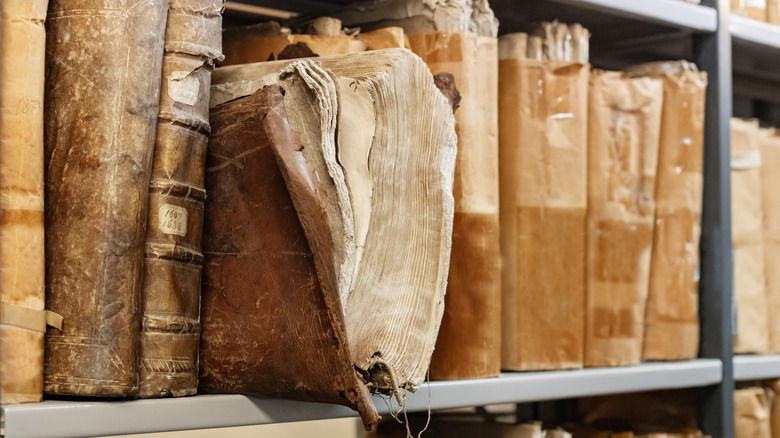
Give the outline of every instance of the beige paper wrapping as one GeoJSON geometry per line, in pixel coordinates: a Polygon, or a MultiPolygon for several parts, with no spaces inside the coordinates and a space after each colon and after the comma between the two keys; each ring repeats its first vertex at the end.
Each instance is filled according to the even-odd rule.
{"type": "Polygon", "coordinates": [[[409,47],[425,61],[433,74],[447,72],[454,75],[456,85],[462,97],[461,105],[456,112],[456,129],[458,137],[458,151],[454,182],[455,214],[452,243],[452,251],[444,316],[430,368],[430,379],[442,380],[493,377],[499,375],[501,338],[499,224],[498,207],[498,104],[497,39],[468,32],[444,33],[443,32],[408,35],[409,47]]]}
{"type": "Polygon", "coordinates": [[[766,280],[766,295],[769,323],[769,353],[780,354],[780,192],[778,188],[780,184],[780,133],[774,130],[767,130],[762,133],[760,144],[761,160],[762,160],[761,173],[763,220],[764,253],[766,280]]]}
{"type": "Polygon", "coordinates": [[[731,119],[731,154],[732,238],[734,253],[734,292],[737,314],[737,330],[734,347],[735,353],[766,353],[769,347],[769,327],[767,307],[763,228],[763,218],[761,176],[761,156],[759,144],[758,120],[731,119]]]}
{"type": "Polygon", "coordinates": [[[701,230],[704,108],[707,80],[706,73],[689,72],[667,73],[660,76],[664,82],[664,95],[656,193],[656,215],[646,316],[643,358],[651,360],[675,360],[692,359],[698,356],[699,331],[698,302],[699,240],[701,230]]]}
{"type": "MultiPolygon", "coordinates": [[[[44,308],[44,211],[43,118],[45,35],[44,23],[48,0],[30,0],[26,1],[5,1],[0,4],[0,26],[2,30],[0,52],[2,70],[0,88],[2,106],[0,112],[0,205],[2,222],[0,226],[0,303],[27,308],[42,312],[44,308]]],[[[43,388],[43,363],[44,333],[15,326],[0,318],[0,404],[6,404],[41,401],[43,388]]]]}
{"type": "Polygon", "coordinates": [[[276,60],[280,52],[289,44],[304,43],[315,53],[320,56],[324,56],[362,52],[368,50],[377,50],[389,48],[404,48],[404,33],[401,27],[391,27],[360,34],[356,36],[341,34],[333,35],[281,34],[272,35],[253,32],[251,27],[245,30],[235,29],[226,34],[223,47],[225,58],[221,65],[233,65],[267,61],[272,57],[276,60]]]}
{"type": "Polygon", "coordinates": [[[578,368],[583,366],[583,346],[585,266],[585,223],[587,200],[587,113],[589,66],[559,61],[501,59],[499,66],[499,118],[502,276],[502,368],[516,370],[578,368]]]}
{"type": "Polygon", "coordinates": [[[735,423],[735,438],[771,438],[772,434],[770,422],[770,406],[766,389],[756,387],[752,388],[734,390],[735,423]]]}
{"type": "Polygon", "coordinates": [[[731,10],[733,14],[739,15],[761,21],[765,21],[767,12],[767,0],[731,0],[731,10]]]}
{"type": "Polygon", "coordinates": [[[780,438],[780,380],[776,380],[769,382],[769,390],[772,397],[770,416],[770,422],[772,434],[772,438],[780,438]]]}
{"type": "Polygon", "coordinates": [[[655,207],[655,186],[663,92],[662,80],[650,78],[629,78],[623,73],[593,70],[591,77],[589,102],[587,258],[585,357],[585,366],[616,366],[636,364],[641,360],[645,308],[648,287],[655,207]]]}
{"type": "Polygon", "coordinates": [[[780,25],[780,0],[767,0],[766,19],[767,22],[776,25],[780,25]]]}

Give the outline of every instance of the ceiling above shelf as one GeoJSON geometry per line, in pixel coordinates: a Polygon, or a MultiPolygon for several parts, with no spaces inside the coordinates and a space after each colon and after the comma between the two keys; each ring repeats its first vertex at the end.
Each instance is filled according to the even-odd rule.
{"type": "MultiPolygon", "coordinates": [[[[174,399],[152,399],[129,401],[77,401],[49,400],[42,403],[7,406],[2,408],[5,434],[10,438],[37,437],[41,436],[62,437],[99,436],[265,424],[356,416],[352,410],[340,406],[254,398],[237,395],[201,395],[174,399]]],[[[436,382],[423,386],[417,393],[409,396],[406,407],[408,412],[422,412],[429,408],[436,410],[505,403],[518,403],[640,391],[707,386],[720,383],[722,370],[720,360],[700,359],[695,361],[664,363],[649,363],[628,367],[541,372],[507,373],[498,378],[462,381],[436,382]]],[[[385,402],[377,398],[376,403],[380,413],[387,414],[390,410],[385,402]]]]}

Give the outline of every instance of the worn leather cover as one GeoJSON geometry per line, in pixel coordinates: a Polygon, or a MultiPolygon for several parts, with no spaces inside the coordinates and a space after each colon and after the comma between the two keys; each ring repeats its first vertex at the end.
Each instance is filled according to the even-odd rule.
{"type": "Polygon", "coordinates": [[[134,396],[138,389],[138,352],[140,321],[140,295],[149,181],[158,107],[167,0],[53,0],[50,4],[47,30],[45,123],[46,203],[46,306],[64,317],[63,330],[49,329],[47,335],[45,365],[45,391],[53,394],[99,396],[134,396]]]}
{"type": "Polygon", "coordinates": [[[203,205],[206,195],[203,179],[209,128],[208,118],[211,76],[214,62],[220,59],[221,12],[224,0],[172,0],[169,6],[163,63],[159,113],[150,189],[145,254],[145,266],[142,295],[142,320],[139,371],[141,397],[179,396],[196,394],[197,388],[198,349],[200,330],[200,284],[203,258],[201,248],[203,205]]]}
{"type": "Polygon", "coordinates": [[[434,74],[446,72],[454,75],[456,85],[462,97],[462,102],[455,115],[458,146],[454,188],[455,206],[455,219],[453,227],[452,250],[444,316],[430,370],[430,379],[443,380],[495,377],[500,373],[501,350],[501,286],[498,202],[498,76],[497,65],[498,51],[496,38],[479,36],[469,32],[442,33],[442,32],[408,35],[410,49],[422,58],[434,74]]]}
{"type": "Polygon", "coordinates": [[[587,223],[585,366],[621,366],[639,363],[641,359],[645,311],[648,287],[655,213],[655,190],[663,91],[663,81],[652,78],[630,78],[623,73],[594,70],[591,75],[589,103],[588,156],[588,206],[587,223]]]}
{"type": "Polygon", "coordinates": [[[701,232],[702,193],[703,187],[703,143],[704,109],[707,80],[706,73],[685,71],[677,73],[672,72],[655,75],[664,81],[664,95],[656,188],[656,214],[644,337],[643,358],[649,360],[681,360],[697,358],[699,349],[698,283],[699,271],[699,239],[701,232]]]}
{"type": "Polygon", "coordinates": [[[378,419],[367,389],[360,381],[353,367],[338,290],[320,286],[313,256],[274,154],[275,147],[285,151],[295,150],[300,143],[287,121],[281,87],[271,85],[245,97],[213,108],[211,114],[212,132],[206,166],[206,185],[208,196],[206,203],[203,242],[205,261],[203,285],[200,389],[205,392],[242,393],[292,399],[343,404],[358,410],[367,425],[378,419]]]}
{"type": "Polygon", "coordinates": [[[587,106],[589,66],[570,62],[521,59],[514,56],[499,63],[499,120],[502,275],[502,365],[503,369],[524,370],[578,368],[583,366],[583,343],[585,280],[585,223],[587,199],[587,106]]]}
{"type": "Polygon", "coordinates": [[[734,353],[767,353],[769,348],[769,318],[767,306],[765,257],[764,252],[765,245],[763,220],[764,216],[761,174],[762,160],[760,148],[760,135],[757,119],[739,119],[733,118],[730,123],[731,131],[731,184],[732,242],[734,253],[734,296],[736,308],[736,326],[734,353]]]}
{"type": "Polygon", "coordinates": [[[45,327],[24,327],[2,316],[7,306],[18,306],[42,314],[44,307],[44,293],[43,114],[45,35],[44,22],[48,0],[29,1],[5,1],[0,4],[0,63],[3,67],[0,79],[0,210],[0,308],[0,374],[0,404],[5,404],[40,401],[43,389],[43,356],[45,327]]]}

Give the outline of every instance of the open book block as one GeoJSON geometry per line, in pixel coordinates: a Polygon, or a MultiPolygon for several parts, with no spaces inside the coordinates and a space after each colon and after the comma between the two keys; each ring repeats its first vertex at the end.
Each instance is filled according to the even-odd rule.
{"type": "Polygon", "coordinates": [[[366,401],[366,387],[401,397],[401,389],[415,391],[424,379],[441,321],[449,262],[454,203],[452,192],[456,147],[453,111],[422,60],[403,48],[325,58],[249,64],[215,70],[212,91],[212,135],[206,173],[207,200],[204,239],[206,262],[203,290],[202,388],[208,391],[240,392],[339,403],[358,408],[367,424],[377,419],[373,404],[366,401]],[[259,306],[224,317],[225,304],[235,300],[259,303],[303,299],[302,309],[316,301],[320,311],[302,314],[287,301],[285,311],[259,306]],[[259,154],[277,156],[281,176],[272,184],[269,168],[252,167],[259,154]],[[225,274],[220,265],[228,258],[253,272],[239,278],[225,274]],[[277,261],[291,256],[291,251],[312,261],[295,267],[316,271],[316,276],[277,261]],[[316,375],[317,362],[339,363],[341,376],[316,375]],[[251,277],[264,271],[277,279],[260,287],[251,277]],[[267,233],[275,245],[255,245],[256,252],[244,251],[251,240],[262,241],[267,233]],[[235,211],[255,208],[262,218],[248,221],[235,211]],[[283,102],[271,103],[274,88],[270,84],[283,87],[283,102]],[[303,254],[295,233],[302,227],[308,246],[303,254]],[[225,357],[239,353],[243,364],[240,370],[225,357]],[[316,351],[302,351],[313,338],[321,338],[316,351]],[[293,205],[300,224],[290,224],[288,211],[293,205]],[[235,350],[237,339],[259,337],[235,350]],[[300,364],[312,369],[300,375],[291,374],[300,364]],[[269,344],[283,356],[269,358],[269,344]],[[275,196],[274,210],[262,200],[275,196]],[[298,281],[307,274],[319,284],[298,281]],[[343,390],[332,387],[350,381],[343,390]]]}

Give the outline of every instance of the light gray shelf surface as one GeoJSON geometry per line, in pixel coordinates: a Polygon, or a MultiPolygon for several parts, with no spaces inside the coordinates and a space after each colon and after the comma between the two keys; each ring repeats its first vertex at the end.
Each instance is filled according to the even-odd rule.
{"type": "Polygon", "coordinates": [[[763,46],[769,48],[780,49],[780,26],[774,25],[735,15],[731,15],[730,30],[732,38],[741,42],[763,46]]]}
{"type": "Polygon", "coordinates": [[[717,28],[717,14],[714,8],[696,5],[677,0],[640,0],[636,1],[618,0],[552,0],[559,3],[582,7],[628,18],[651,22],[701,32],[714,32],[717,28]]]}
{"type": "Polygon", "coordinates": [[[734,380],[739,381],[756,380],[780,378],[780,355],[740,355],[734,357],[733,361],[734,371],[734,380]]]}
{"type": "MultiPolygon", "coordinates": [[[[127,401],[47,401],[39,403],[3,407],[5,438],[43,437],[75,437],[143,433],[290,422],[357,416],[352,410],[339,406],[255,398],[238,395],[201,395],[177,399],[158,399],[127,401]]],[[[423,385],[417,393],[409,396],[407,403],[407,411],[426,411],[429,406],[435,410],[504,403],[518,403],[650,390],[708,386],[721,382],[721,361],[714,359],[699,359],[687,362],[649,363],[629,367],[501,374],[500,378],[431,383],[423,385]]],[[[377,399],[376,406],[385,415],[389,409],[384,401],[377,399]]]]}

